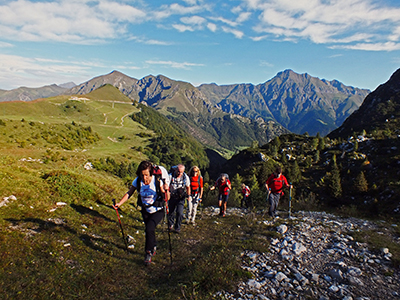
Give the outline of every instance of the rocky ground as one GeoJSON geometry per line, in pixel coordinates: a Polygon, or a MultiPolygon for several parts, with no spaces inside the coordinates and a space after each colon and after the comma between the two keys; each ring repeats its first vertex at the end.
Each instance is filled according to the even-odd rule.
{"type": "MultiPolygon", "coordinates": [[[[229,299],[341,299],[345,300],[358,299],[400,299],[400,270],[393,266],[391,259],[392,255],[389,248],[383,248],[378,251],[371,251],[366,244],[355,241],[351,234],[356,231],[371,230],[383,230],[377,224],[369,221],[352,218],[342,218],[322,212],[298,212],[290,218],[283,218],[261,221],[268,226],[272,226],[281,234],[279,238],[271,238],[269,252],[263,253],[257,253],[250,251],[242,252],[243,268],[253,273],[253,278],[239,284],[238,291],[234,294],[223,291],[214,296],[218,298],[229,299]]],[[[400,238],[394,236],[395,243],[400,243],[400,238]]],[[[241,212],[231,210],[228,214],[241,212]]]]}

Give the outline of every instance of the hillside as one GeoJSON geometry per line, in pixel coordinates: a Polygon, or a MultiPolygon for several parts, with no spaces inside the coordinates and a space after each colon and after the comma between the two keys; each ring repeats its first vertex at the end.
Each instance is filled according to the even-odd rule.
{"type": "MultiPolygon", "coordinates": [[[[129,148],[138,147],[146,143],[148,137],[142,138],[136,135],[142,132],[148,134],[152,132],[126,117],[139,110],[132,105],[132,100],[127,97],[111,86],[106,86],[84,97],[78,96],[59,96],[28,102],[6,102],[0,103],[1,109],[0,117],[6,125],[1,127],[8,139],[2,139],[1,144],[4,148],[13,147],[13,143],[23,143],[26,148],[40,152],[41,147],[46,147],[46,143],[43,143],[41,130],[55,126],[63,127],[67,124],[76,124],[86,128],[90,127],[92,132],[100,135],[100,140],[96,142],[96,147],[90,146],[83,150],[94,157],[101,157],[109,155],[127,155],[138,161],[146,156],[129,148]]],[[[59,151],[61,140],[54,145],[49,147],[59,151]]],[[[53,130],[55,137],[58,133],[57,129],[53,130]]]]}
{"type": "Polygon", "coordinates": [[[351,136],[355,133],[360,136],[365,132],[376,136],[395,137],[400,134],[400,69],[398,69],[390,78],[387,82],[381,85],[374,91],[367,96],[360,108],[350,115],[340,127],[329,134],[330,138],[341,137],[346,138],[351,136]]]}

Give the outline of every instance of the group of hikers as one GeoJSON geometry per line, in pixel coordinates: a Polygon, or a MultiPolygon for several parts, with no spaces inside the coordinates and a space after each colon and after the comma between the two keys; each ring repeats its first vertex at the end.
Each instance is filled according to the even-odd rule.
{"type": "MultiPolygon", "coordinates": [[[[201,203],[203,194],[203,179],[199,167],[193,166],[186,175],[185,171],[185,167],[182,163],[172,167],[168,172],[164,167],[156,165],[149,161],[142,161],[139,165],[136,172],[137,177],[134,179],[130,188],[120,201],[113,206],[116,210],[122,205],[137,191],[138,195],[137,205],[141,207],[141,212],[145,227],[145,253],[144,264],[148,265],[152,262],[152,258],[156,252],[156,235],[155,231],[156,227],[162,220],[165,214],[167,218],[169,232],[181,233],[181,225],[184,218],[184,211],[185,201],[187,201],[187,213],[186,218],[187,224],[191,224],[196,225],[195,221],[198,205],[201,203]]],[[[283,194],[283,187],[291,187],[282,173],[282,169],[279,166],[267,180],[265,186],[268,191],[268,200],[270,205],[269,214],[272,218],[276,216],[276,211],[280,198],[283,194]]],[[[232,188],[228,174],[222,173],[218,178],[210,190],[218,189],[218,195],[219,215],[225,218],[229,193],[232,188]]],[[[242,191],[243,197],[241,205],[250,206],[249,197],[251,192],[248,186],[242,183],[242,191]]]]}

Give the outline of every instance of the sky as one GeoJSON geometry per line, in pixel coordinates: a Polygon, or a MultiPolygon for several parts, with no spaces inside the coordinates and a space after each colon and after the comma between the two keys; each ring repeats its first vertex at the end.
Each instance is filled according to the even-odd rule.
{"type": "Polygon", "coordinates": [[[22,86],[34,87],[71,82],[79,84],[101,75],[117,70],[133,78],[140,79],[148,75],[163,75],[172,79],[189,82],[196,86],[205,83],[215,83],[219,85],[243,83],[259,84],[268,81],[278,73],[287,69],[328,80],[338,80],[346,85],[373,90],[386,81],[400,66],[400,1],[394,0],[176,0],[169,1],[121,0],[22,0],[10,1],[0,0],[0,89],[9,90],[22,86]]]}

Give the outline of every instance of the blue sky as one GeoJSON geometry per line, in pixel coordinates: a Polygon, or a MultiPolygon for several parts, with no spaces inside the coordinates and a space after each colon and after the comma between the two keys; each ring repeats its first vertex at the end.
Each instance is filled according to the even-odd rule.
{"type": "Polygon", "coordinates": [[[20,86],[37,87],[55,83],[60,84],[72,81],[78,84],[100,75],[116,70],[138,79],[151,74],[156,75],[161,74],[175,80],[187,81],[197,86],[203,83],[231,84],[240,83],[263,83],[285,69],[329,80],[337,79],[347,85],[374,90],[378,85],[387,81],[392,73],[400,67],[400,0],[234,0],[177,0],[173,1],[115,0],[76,0],[42,1],[26,0],[8,1],[0,0],[0,89],[12,89],[20,86]]]}

